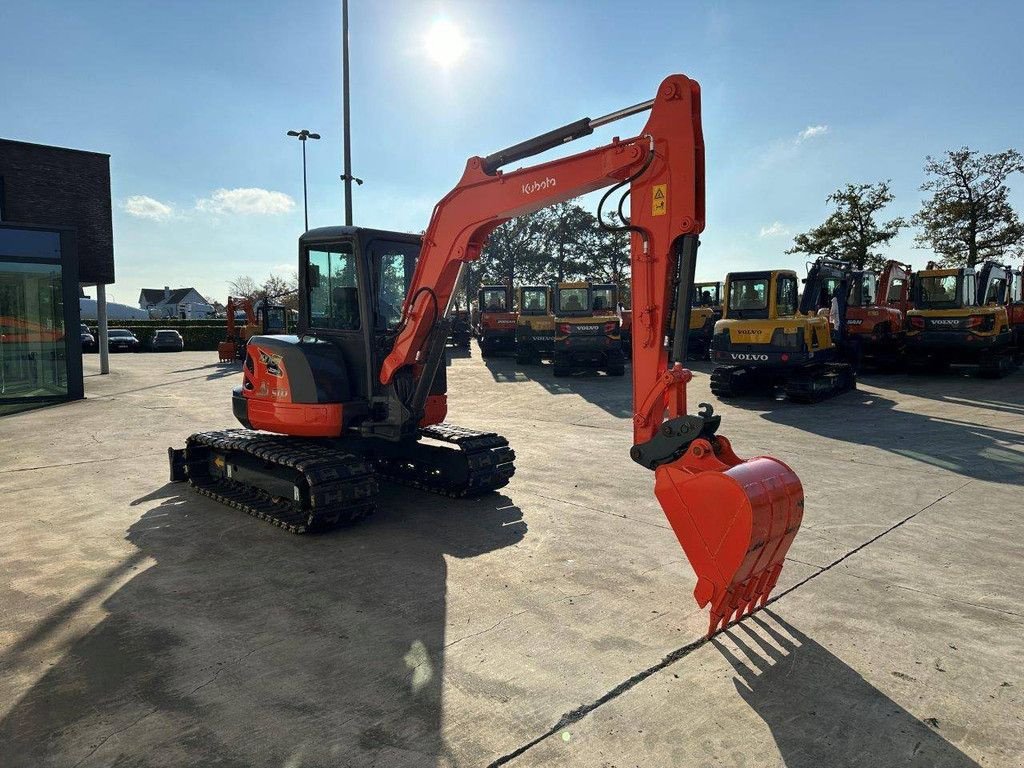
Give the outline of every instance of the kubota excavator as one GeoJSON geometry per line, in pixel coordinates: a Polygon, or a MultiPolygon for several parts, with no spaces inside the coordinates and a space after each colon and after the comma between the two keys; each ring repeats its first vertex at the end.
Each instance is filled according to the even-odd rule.
{"type": "Polygon", "coordinates": [[[704,156],[697,82],[676,74],[662,82],[654,99],[594,120],[585,118],[486,157],[470,157],[459,184],[437,204],[424,237],[357,227],[328,227],[303,233],[299,242],[300,313],[298,335],[250,338],[241,386],[233,394],[234,414],[247,429],[192,434],[183,450],[170,450],[172,480],[187,480],[197,491],[296,532],[314,531],[359,518],[370,511],[378,477],[453,496],[475,495],[504,486],[513,472],[514,454],[503,437],[446,424],[445,350],[452,296],[464,265],[478,258],[489,234],[508,219],[606,187],[602,204],[617,191],[631,198],[632,291],[634,314],[633,461],[654,472],[654,491],[698,578],[693,595],[701,606],[711,605],[709,634],[767,600],[802,520],[804,499],[800,481],[788,466],[771,457],[740,460],[718,430],[720,419],[704,404],[696,415],[687,413],[686,386],[693,376],[678,361],[685,360],[687,330],[681,326],[672,337],[671,360],[663,342],[672,311],[689,316],[698,237],[704,226],[704,156]],[[538,165],[502,172],[502,167],[592,133],[596,127],[649,110],[649,119],[639,135],[538,165]]]}

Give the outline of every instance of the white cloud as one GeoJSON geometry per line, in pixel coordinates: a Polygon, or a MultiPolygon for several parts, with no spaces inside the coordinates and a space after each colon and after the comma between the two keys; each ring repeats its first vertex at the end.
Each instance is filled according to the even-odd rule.
{"type": "Polygon", "coordinates": [[[175,216],[173,207],[145,195],[136,195],[128,198],[122,203],[123,210],[130,216],[159,222],[166,221],[175,216]]]}
{"type": "Polygon", "coordinates": [[[790,232],[781,222],[776,221],[768,226],[761,227],[759,236],[762,238],[766,238],[788,236],[790,232]]]}
{"type": "Polygon", "coordinates": [[[296,263],[285,263],[276,265],[270,268],[270,272],[275,275],[285,276],[286,277],[296,272],[296,263]]]}
{"type": "Polygon", "coordinates": [[[820,124],[818,125],[812,125],[807,127],[799,133],[795,143],[799,143],[827,134],[829,130],[829,126],[824,124],[820,124]]]}
{"type": "Polygon", "coordinates": [[[258,188],[247,188],[225,189],[214,190],[210,197],[200,199],[195,203],[198,211],[222,215],[227,214],[250,215],[276,215],[291,212],[295,206],[295,201],[285,193],[258,188]]]}

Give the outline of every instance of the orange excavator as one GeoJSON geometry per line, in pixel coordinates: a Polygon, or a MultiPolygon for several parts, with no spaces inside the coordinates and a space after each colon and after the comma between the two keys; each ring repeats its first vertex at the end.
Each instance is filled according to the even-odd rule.
{"type": "Polygon", "coordinates": [[[599,208],[617,191],[631,199],[632,216],[623,226],[631,236],[633,327],[633,460],[654,474],[654,492],[696,574],[695,599],[710,610],[709,634],[767,601],[802,521],[804,498],[800,481],[787,465],[769,456],[741,460],[718,430],[720,419],[707,404],[688,414],[686,388],[693,374],[685,368],[687,329],[679,323],[667,349],[664,340],[673,312],[689,317],[699,234],[704,229],[704,156],[698,83],[681,74],[664,79],[653,99],[596,119],[585,118],[485,157],[470,157],[460,182],[436,205],[424,236],[356,227],[327,227],[306,232],[299,239],[300,318],[297,336],[254,336],[248,342],[242,384],[233,394],[233,412],[245,428],[191,435],[184,450],[170,450],[171,480],[186,480],[199,492],[295,532],[322,530],[370,514],[378,481],[392,481],[455,497],[478,495],[506,485],[514,471],[514,452],[502,436],[446,424],[445,348],[454,293],[464,266],[478,258],[492,230],[512,218],[607,187],[599,208]],[[500,168],[588,135],[599,126],[646,111],[651,112],[641,134],[545,163],[503,172],[500,168]]]}
{"type": "Polygon", "coordinates": [[[246,345],[251,337],[258,334],[269,335],[285,333],[287,325],[285,307],[278,305],[271,305],[267,299],[258,306],[249,298],[229,297],[226,306],[226,339],[218,344],[218,355],[220,363],[244,359],[246,345]],[[244,312],[245,324],[239,329],[236,316],[244,312]]]}

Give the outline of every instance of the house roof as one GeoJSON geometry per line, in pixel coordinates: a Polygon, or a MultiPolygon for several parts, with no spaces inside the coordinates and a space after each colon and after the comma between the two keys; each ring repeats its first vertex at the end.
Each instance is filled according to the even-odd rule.
{"type": "Polygon", "coordinates": [[[165,293],[164,289],[142,289],[140,299],[140,303],[152,304],[154,305],[166,303],[169,304],[178,304],[191,292],[195,290],[193,287],[184,288],[171,289],[169,298],[165,300],[165,293]]]}

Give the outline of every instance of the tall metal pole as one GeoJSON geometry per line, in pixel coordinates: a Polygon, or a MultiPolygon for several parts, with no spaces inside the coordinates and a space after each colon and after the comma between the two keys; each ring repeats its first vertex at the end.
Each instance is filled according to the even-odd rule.
{"type": "Polygon", "coordinates": [[[343,72],[343,124],[344,168],[345,222],[347,226],[353,225],[352,194],[352,181],[350,135],[349,77],[349,44],[348,21],[348,0],[342,0],[343,72]]]}
{"type": "Polygon", "coordinates": [[[306,142],[304,137],[301,142],[302,146],[303,168],[303,180],[304,202],[304,215],[305,231],[309,231],[308,222],[308,205],[307,182],[306,159],[306,142]]]}

